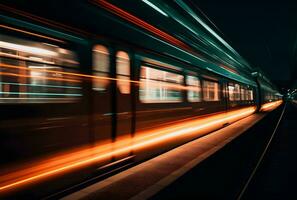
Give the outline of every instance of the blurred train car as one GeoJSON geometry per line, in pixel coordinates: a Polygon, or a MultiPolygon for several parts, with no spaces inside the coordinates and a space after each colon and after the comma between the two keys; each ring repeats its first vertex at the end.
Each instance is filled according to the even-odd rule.
{"type": "Polygon", "coordinates": [[[196,19],[199,17],[182,1],[167,3],[154,1],[159,11],[140,1],[136,2],[95,0],[93,1],[1,1],[0,74],[0,105],[1,117],[0,130],[1,134],[0,151],[1,158],[0,177],[0,193],[14,192],[39,197],[88,178],[95,173],[105,173],[133,162],[136,163],[215,130],[251,114],[265,104],[272,103],[279,104],[281,96],[266,77],[258,73],[256,77],[251,74],[255,70],[233,49],[206,24],[196,19]],[[51,188],[45,187],[49,182],[54,183],[51,188]],[[68,177],[79,171],[77,177],[68,177]]]}
{"type": "Polygon", "coordinates": [[[279,93],[277,89],[263,74],[263,72],[256,72],[256,81],[258,82],[260,90],[260,93],[258,98],[261,103],[261,105],[280,100],[282,100],[283,95],[279,93]]]}

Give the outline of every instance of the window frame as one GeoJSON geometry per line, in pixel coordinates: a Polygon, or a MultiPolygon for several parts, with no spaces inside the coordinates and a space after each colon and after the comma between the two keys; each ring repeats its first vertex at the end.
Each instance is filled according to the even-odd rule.
{"type": "MultiPolygon", "coordinates": [[[[140,62],[139,71],[139,82],[140,82],[138,90],[138,101],[143,104],[164,104],[168,103],[172,104],[177,103],[181,103],[185,101],[184,98],[184,92],[182,89],[179,91],[180,95],[180,100],[174,101],[166,100],[162,101],[158,100],[154,102],[151,100],[145,100],[141,99],[141,81],[142,79],[146,80],[146,78],[142,77],[142,71],[143,67],[151,68],[157,70],[174,74],[178,75],[182,77],[182,80],[180,84],[179,85],[183,87],[185,86],[185,77],[183,72],[178,70],[176,70],[169,68],[164,67],[154,64],[152,64],[148,62],[142,62],[144,61],[140,62]]],[[[179,84],[166,81],[164,81],[156,79],[151,79],[152,81],[156,81],[164,83],[175,84],[179,84]]],[[[171,65],[169,64],[168,64],[169,66],[171,65]]],[[[174,66],[175,65],[171,66],[174,67],[174,66]]]]}
{"type": "Polygon", "coordinates": [[[219,81],[217,80],[206,79],[202,79],[202,92],[203,102],[220,102],[222,98],[221,89],[221,85],[219,81]],[[213,100],[205,99],[205,82],[209,82],[216,83],[217,85],[217,96],[218,98],[213,100]]]}
{"type": "Polygon", "coordinates": [[[246,101],[245,92],[247,89],[245,86],[240,85],[240,100],[242,101],[246,101]],[[243,94],[242,92],[243,90],[243,94]]]}
{"type": "MultiPolygon", "coordinates": [[[[105,92],[107,91],[110,84],[110,80],[105,80],[105,88],[104,86],[100,89],[95,88],[94,85],[95,80],[94,80],[97,73],[104,74],[106,75],[102,77],[110,78],[111,70],[111,60],[112,52],[110,49],[109,45],[101,43],[102,42],[97,42],[92,45],[92,51],[91,49],[92,55],[92,67],[91,71],[93,77],[92,84],[92,91],[97,92],[105,92]],[[108,64],[106,68],[106,71],[95,70],[95,66],[94,53],[95,49],[98,46],[100,46],[106,49],[104,50],[107,50],[108,64]]],[[[103,81],[104,83],[104,80],[103,81]]]]}
{"type": "MultiPolygon", "coordinates": [[[[52,67],[59,68],[63,70],[62,72],[81,73],[81,54],[78,50],[80,45],[74,42],[66,40],[60,40],[55,37],[45,34],[39,36],[38,34],[32,36],[26,33],[20,32],[22,29],[15,31],[4,29],[1,34],[6,35],[20,41],[27,43],[31,42],[33,44],[44,44],[50,46],[56,47],[63,50],[71,52],[75,59],[76,65],[71,66],[58,63],[54,64],[47,63],[36,60],[30,60],[23,58],[7,58],[12,61],[22,62],[26,62],[26,67],[33,65],[36,65],[36,69],[40,65],[46,65],[52,67]],[[52,38],[54,39],[48,39],[44,37],[52,38]]],[[[83,80],[78,78],[79,82],[78,86],[72,86],[76,89],[79,89],[79,93],[76,94],[72,97],[67,97],[69,93],[65,92],[65,97],[41,97],[37,98],[21,97],[13,97],[7,100],[0,97],[0,104],[33,104],[38,103],[36,104],[66,103],[68,104],[80,102],[84,95],[83,86],[83,80]]],[[[60,88],[67,88],[71,89],[73,87],[71,86],[64,85],[60,88]]],[[[58,73],[62,71],[57,69],[57,74],[63,75],[63,73],[58,73]]],[[[28,76],[26,82],[30,79],[28,76]]],[[[34,57],[34,53],[30,57],[34,57]]],[[[35,70],[30,70],[28,71],[32,72],[35,70]]],[[[32,30],[33,34],[36,31],[32,30]]],[[[0,87],[2,90],[3,86],[0,87]]],[[[50,71],[46,73],[51,73],[50,71]]],[[[68,74],[64,76],[69,76],[68,74]]],[[[59,82],[64,82],[63,80],[59,82]]]]}
{"type": "Polygon", "coordinates": [[[187,101],[190,103],[198,103],[203,101],[203,95],[202,82],[200,78],[196,75],[190,74],[186,74],[185,77],[185,83],[187,90],[186,88],[187,94],[187,101]],[[196,100],[190,100],[189,96],[189,92],[193,92],[193,90],[190,90],[189,87],[197,87],[198,89],[197,94],[198,92],[198,99],[196,100]],[[188,77],[191,77],[196,78],[197,82],[198,80],[198,85],[189,85],[187,81],[188,81],[188,77]]]}
{"type": "Polygon", "coordinates": [[[116,87],[118,92],[123,95],[131,95],[132,91],[132,86],[131,82],[132,80],[132,76],[133,70],[131,69],[132,63],[132,57],[130,54],[129,50],[125,49],[115,49],[114,53],[115,65],[115,69],[114,69],[116,81],[116,87]],[[128,61],[129,62],[128,67],[129,73],[128,75],[124,74],[119,74],[118,71],[118,55],[119,53],[123,53],[127,55],[128,61]],[[122,79],[122,78],[126,81],[121,81],[122,79]],[[128,90],[125,91],[125,88],[126,89],[128,90]],[[123,88],[124,90],[122,90],[123,88]]]}

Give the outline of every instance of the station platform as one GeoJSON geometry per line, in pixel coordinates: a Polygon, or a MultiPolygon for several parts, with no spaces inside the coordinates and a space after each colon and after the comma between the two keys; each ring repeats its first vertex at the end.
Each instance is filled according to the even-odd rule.
{"type": "Polygon", "coordinates": [[[251,115],[234,123],[212,133],[192,141],[149,160],[92,185],[62,198],[63,200],[84,199],[134,199],[132,200],[155,198],[154,196],[197,166],[203,161],[210,157],[229,144],[236,138],[244,133],[264,118],[268,113],[263,112],[251,115]]]}

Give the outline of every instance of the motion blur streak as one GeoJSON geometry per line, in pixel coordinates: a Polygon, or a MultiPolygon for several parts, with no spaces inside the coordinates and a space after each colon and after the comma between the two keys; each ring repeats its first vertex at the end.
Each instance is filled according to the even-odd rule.
{"type": "Polygon", "coordinates": [[[281,100],[277,101],[268,103],[262,105],[260,110],[263,111],[269,111],[274,109],[280,105],[280,103],[281,105],[283,101],[281,100]]]}
{"type": "Polygon", "coordinates": [[[27,53],[38,55],[45,56],[56,56],[59,54],[53,51],[48,50],[41,48],[29,46],[16,44],[2,41],[0,41],[0,47],[3,48],[9,49],[17,51],[21,51],[27,53]]]}
{"type": "Polygon", "coordinates": [[[130,22],[149,31],[154,34],[160,37],[166,41],[170,43],[188,51],[192,52],[191,48],[186,44],[172,36],[164,32],[148,23],[123,10],[124,9],[119,8],[112,4],[104,0],[93,0],[92,2],[97,5],[120,17],[125,19],[130,22]]]}
{"type": "Polygon", "coordinates": [[[231,123],[255,112],[256,109],[253,105],[252,107],[244,108],[237,110],[205,117],[192,119],[177,123],[173,125],[169,125],[156,129],[139,133],[138,132],[134,138],[127,138],[111,143],[102,145],[98,145],[94,147],[86,147],[82,149],[71,152],[69,152],[44,160],[34,163],[29,167],[8,173],[4,175],[0,176],[0,191],[8,190],[9,189],[43,179],[47,177],[57,175],[70,170],[78,169],[81,167],[99,162],[109,158],[129,152],[146,148],[156,145],[170,142],[172,140],[178,141],[187,138],[194,138],[202,135],[221,126],[226,123],[231,123]]]}
{"type": "Polygon", "coordinates": [[[62,43],[66,43],[64,41],[60,40],[50,37],[39,34],[34,33],[27,31],[26,31],[19,29],[15,28],[0,24],[1,29],[2,28],[5,28],[11,30],[23,33],[35,36],[46,39],[62,43]]]}
{"type": "MultiPolygon", "coordinates": [[[[46,72],[51,73],[55,73],[64,75],[68,75],[81,77],[88,78],[102,79],[109,80],[118,80],[130,82],[134,82],[139,83],[138,81],[134,81],[123,79],[119,79],[106,77],[100,76],[95,76],[91,75],[83,74],[68,72],[64,72],[52,70],[44,69],[36,69],[35,67],[34,71],[46,72]]],[[[12,65],[6,64],[1,63],[0,66],[3,67],[9,68],[20,69],[21,69],[29,71],[34,69],[31,68],[27,68],[25,67],[12,65]]]]}
{"type": "MultiPolygon", "coordinates": [[[[129,82],[139,84],[144,84],[144,81],[135,81],[126,79],[112,78],[102,76],[98,76],[83,74],[68,72],[64,72],[46,69],[30,68],[25,67],[6,64],[0,63],[0,67],[10,68],[15,69],[22,69],[28,71],[37,71],[51,73],[66,75],[75,76],[85,78],[89,78],[101,80],[121,81],[125,82],[129,82]]],[[[180,85],[175,85],[168,83],[158,82],[154,80],[145,80],[145,82],[150,82],[150,86],[159,86],[161,85],[165,87],[184,90],[199,91],[201,90],[199,88],[195,89],[192,88],[192,87],[180,85]]],[[[14,76],[30,78],[32,77],[37,78],[50,80],[54,80],[72,82],[80,82],[79,80],[75,80],[62,78],[57,78],[41,76],[23,75],[22,75],[11,73],[0,72],[0,75],[7,76],[14,76]]]]}
{"type": "Polygon", "coordinates": [[[13,73],[0,72],[0,75],[7,76],[19,77],[30,78],[35,78],[49,80],[61,81],[70,82],[75,82],[79,83],[80,82],[79,80],[75,80],[62,78],[56,78],[41,76],[24,75],[21,75],[13,73]]]}

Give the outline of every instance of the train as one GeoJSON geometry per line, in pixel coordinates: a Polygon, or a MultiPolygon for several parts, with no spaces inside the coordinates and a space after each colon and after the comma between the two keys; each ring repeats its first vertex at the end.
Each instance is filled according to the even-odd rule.
{"type": "Polygon", "coordinates": [[[39,197],[88,178],[95,174],[104,174],[127,165],[140,162],[216,130],[247,116],[281,104],[282,96],[277,89],[262,72],[254,68],[215,32],[214,28],[192,7],[181,0],[169,2],[148,0],[135,2],[95,0],[87,1],[11,1],[1,1],[0,74],[0,130],[1,134],[0,149],[0,194],[19,195],[30,198],[39,197]]]}

